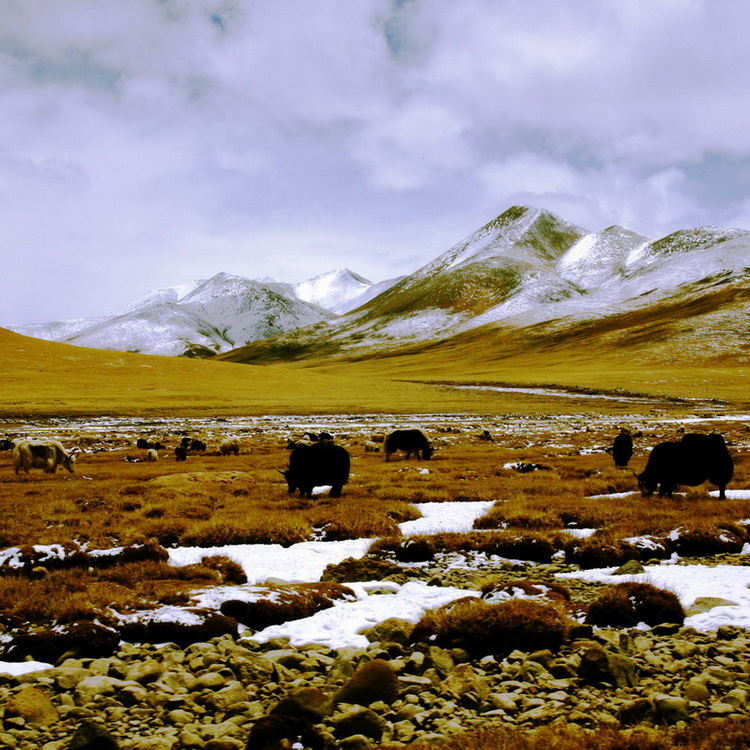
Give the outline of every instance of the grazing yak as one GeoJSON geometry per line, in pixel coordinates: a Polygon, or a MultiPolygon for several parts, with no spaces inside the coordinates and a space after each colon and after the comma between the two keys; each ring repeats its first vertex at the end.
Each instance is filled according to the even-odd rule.
{"type": "Polygon", "coordinates": [[[181,444],[174,449],[175,459],[177,461],[185,461],[187,457],[187,448],[181,444]]]}
{"type": "Polygon", "coordinates": [[[686,433],[680,441],[658,443],[651,451],[644,471],[637,476],[639,488],[644,497],[650,496],[657,488],[660,497],[670,496],[679,485],[696,486],[708,481],[716,485],[719,489],[721,499],[725,499],[726,486],[733,476],[734,465],[723,437],[715,433],[707,435],[691,433],[686,433]]]}
{"type": "Polygon", "coordinates": [[[615,438],[612,447],[612,454],[614,461],[616,467],[626,467],[628,464],[633,453],[633,441],[629,430],[623,429],[615,438]]]}
{"type": "Polygon", "coordinates": [[[12,462],[16,475],[23,471],[27,474],[31,468],[41,468],[46,473],[56,473],[57,466],[61,465],[70,472],[74,472],[75,455],[68,453],[60,442],[55,440],[24,440],[16,443],[13,449],[12,462]]]}
{"type": "Polygon", "coordinates": [[[350,456],[345,448],[325,441],[307,445],[301,442],[292,451],[289,457],[289,468],[285,471],[281,472],[287,481],[288,491],[292,495],[298,488],[300,497],[310,498],[314,487],[331,485],[329,497],[340,497],[343,485],[348,481],[350,469],[350,456]]]}
{"type": "Polygon", "coordinates": [[[157,450],[153,448],[149,448],[146,453],[145,460],[148,462],[153,462],[158,461],[159,457],[157,450]]]}
{"type": "Polygon", "coordinates": [[[238,456],[240,452],[239,440],[235,438],[227,439],[221,442],[219,446],[219,453],[223,456],[233,455],[238,456]]]}
{"type": "Polygon", "coordinates": [[[391,454],[397,451],[405,451],[407,460],[413,452],[416,457],[425,460],[429,460],[434,451],[429,442],[422,432],[417,429],[408,429],[404,430],[395,430],[388,435],[385,440],[385,460],[389,462],[391,454]]]}

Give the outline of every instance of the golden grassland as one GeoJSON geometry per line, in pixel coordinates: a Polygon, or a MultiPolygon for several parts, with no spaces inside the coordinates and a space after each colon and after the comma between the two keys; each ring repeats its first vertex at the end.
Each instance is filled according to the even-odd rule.
{"type": "MultiPolygon", "coordinates": [[[[27,338],[0,328],[0,361],[3,371],[3,387],[0,391],[0,416],[15,417],[122,415],[195,415],[369,413],[479,413],[577,411],[600,411],[603,407],[586,399],[566,400],[521,394],[462,391],[433,384],[438,381],[499,383],[585,387],[605,391],[622,390],[677,398],[725,399],[741,409],[750,405],[746,367],[733,361],[696,364],[675,361],[646,363],[631,353],[599,352],[587,345],[503,356],[497,339],[465,336],[449,344],[377,359],[329,361],[325,360],[261,366],[103,351],[27,338]]],[[[606,408],[613,412],[646,411],[651,406],[611,402],[606,408]]]]}
{"type": "MultiPolygon", "coordinates": [[[[447,433],[432,460],[418,464],[430,472],[421,474],[412,460],[384,461],[382,454],[366,453],[361,438],[343,442],[352,454],[352,476],[340,499],[320,495],[307,499],[288,494],[278,470],[284,468],[288,453],[279,434],[244,440],[241,456],[190,455],[187,462],[176,462],[167,454],[157,462],[126,462],[125,457],[144,457],[136,448],[81,454],[74,473],[14,475],[8,451],[0,453],[0,547],[75,542],[101,548],[153,541],[163,544],[207,547],[241,543],[275,543],[290,545],[322,533],[326,539],[365,538],[393,539],[399,537],[398,523],[419,517],[415,502],[491,500],[495,504],[477,526],[510,536],[520,534],[559,539],[566,525],[597,528],[598,539],[606,543],[641,534],[665,534],[680,526],[693,530],[709,530],[750,517],[750,500],[716,500],[708,494],[711,485],[694,488],[673,499],[630,497],[626,503],[591,496],[635,489],[635,478],[630,470],[615,468],[608,453],[579,453],[579,449],[609,441],[606,431],[593,430],[564,436],[568,447],[514,447],[514,439],[486,442],[473,433],[447,433]],[[504,465],[519,462],[539,463],[547,469],[522,474],[504,465]]],[[[218,583],[215,575],[201,566],[181,571],[152,563],[133,563],[106,571],[57,571],[40,580],[0,577],[0,613],[17,616],[33,614],[47,620],[71,617],[87,607],[97,613],[105,604],[126,610],[153,602],[172,603],[189,589],[218,583]]],[[[731,487],[750,487],[750,467],[742,454],[735,451],[736,473],[731,487]]],[[[467,535],[442,535],[441,545],[461,547],[467,535]]],[[[631,462],[639,471],[645,463],[645,444],[631,462]]],[[[732,427],[739,441],[745,426],[732,427]]]]}

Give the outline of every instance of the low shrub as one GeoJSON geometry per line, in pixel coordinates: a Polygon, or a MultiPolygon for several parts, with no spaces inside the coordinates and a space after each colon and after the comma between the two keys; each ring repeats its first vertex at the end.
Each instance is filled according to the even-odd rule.
{"type": "MultiPolygon", "coordinates": [[[[474,732],[452,737],[450,741],[450,750],[537,750],[541,748],[553,748],[559,750],[662,750],[750,750],[750,719],[707,719],[681,728],[663,727],[640,727],[632,729],[610,729],[599,727],[594,730],[584,729],[574,724],[558,724],[525,731],[514,728],[495,726],[486,726],[474,732]]],[[[418,750],[419,744],[406,746],[403,750],[418,750]]]]}
{"type": "Polygon", "coordinates": [[[688,530],[680,529],[675,532],[672,541],[673,548],[678,555],[685,557],[702,557],[725,553],[739,553],[743,547],[743,540],[734,533],[724,528],[714,528],[712,529],[698,529],[688,530]]]}
{"type": "Polygon", "coordinates": [[[489,555],[497,555],[503,557],[541,563],[549,563],[556,550],[552,542],[548,539],[539,536],[497,535],[488,535],[487,539],[479,545],[479,551],[489,555]]]}
{"type": "Polygon", "coordinates": [[[181,648],[185,648],[193,643],[202,642],[228,634],[236,639],[238,635],[237,622],[232,618],[208,610],[195,609],[188,611],[196,622],[174,621],[141,620],[124,623],[120,627],[120,635],[123,640],[140,643],[158,643],[171,642],[177,644],[181,648]]]}
{"type": "Polygon", "coordinates": [[[217,571],[220,575],[224,584],[239,585],[247,583],[247,576],[241,565],[235,561],[225,556],[218,555],[205,557],[201,558],[201,565],[217,571]]]}
{"type": "Polygon", "coordinates": [[[606,587],[597,599],[590,604],[586,622],[591,625],[621,627],[633,627],[642,622],[652,626],[662,623],[672,623],[683,624],[685,617],[685,613],[677,595],[670,591],[660,589],[648,583],[626,582],[606,587]]]}
{"type": "Polygon", "coordinates": [[[653,560],[651,559],[662,560],[667,559],[671,557],[673,551],[671,542],[667,538],[650,535],[641,535],[643,536],[633,537],[623,540],[637,550],[642,561],[653,560]]]}
{"type": "Polygon", "coordinates": [[[270,527],[261,529],[244,527],[230,524],[214,524],[200,527],[185,534],[180,542],[187,546],[207,547],[222,546],[234,544],[280,544],[285,546],[304,541],[308,537],[295,528],[286,528],[270,527]]]}
{"type": "Polygon", "coordinates": [[[143,533],[145,537],[153,539],[161,545],[165,547],[175,547],[180,544],[187,528],[184,523],[172,521],[167,521],[149,524],[144,527],[143,533]]]}
{"type": "Polygon", "coordinates": [[[515,650],[532,651],[547,649],[557,651],[567,639],[570,629],[575,623],[556,606],[523,599],[514,599],[505,603],[491,604],[476,598],[466,598],[447,607],[426,612],[416,625],[412,637],[414,642],[429,639],[431,643],[448,648],[462,648],[475,657],[490,655],[504,656],[515,650]]]}
{"type": "Polygon", "coordinates": [[[490,603],[505,601],[518,598],[522,599],[527,598],[542,599],[566,606],[571,603],[571,594],[567,588],[554,582],[539,582],[526,579],[500,583],[486,582],[481,585],[480,590],[482,599],[490,603]]]}
{"type": "Polygon", "coordinates": [[[569,564],[576,564],[583,569],[591,569],[605,567],[618,567],[629,560],[641,560],[641,553],[637,547],[630,543],[622,541],[607,541],[595,535],[582,540],[576,539],[565,546],[565,562],[569,564]]]}
{"type": "Polygon", "coordinates": [[[267,587],[267,595],[254,601],[229,600],[220,605],[222,613],[255,630],[260,630],[266,627],[311,616],[319,611],[332,607],[335,602],[341,600],[352,600],[356,598],[354,592],[348,587],[329,582],[321,583],[291,584],[267,587]]]}
{"type": "Polygon", "coordinates": [[[429,561],[433,559],[435,554],[433,546],[427,538],[415,539],[410,538],[402,541],[395,547],[394,552],[396,559],[400,562],[412,563],[429,561]]]}

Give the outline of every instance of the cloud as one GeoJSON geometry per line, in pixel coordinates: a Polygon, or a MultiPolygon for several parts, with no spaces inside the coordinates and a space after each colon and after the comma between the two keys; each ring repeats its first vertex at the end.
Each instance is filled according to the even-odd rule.
{"type": "Polygon", "coordinates": [[[0,297],[0,321],[27,322],[111,312],[151,289],[226,270],[253,276],[313,275],[344,264],[376,280],[415,270],[515,202],[532,202],[593,230],[617,223],[653,236],[699,224],[750,226],[747,207],[750,155],[745,126],[750,72],[744,62],[750,6],[730,0],[654,0],[650,2],[583,0],[386,0],[250,3],[233,0],[81,0],[0,0],[0,213],[7,273],[0,297]]]}

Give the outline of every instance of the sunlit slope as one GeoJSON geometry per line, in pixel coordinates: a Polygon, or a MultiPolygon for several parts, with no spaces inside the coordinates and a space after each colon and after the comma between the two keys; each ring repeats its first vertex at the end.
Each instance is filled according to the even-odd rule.
{"type": "MultiPolygon", "coordinates": [[[[616,389],[685,398],[726,399],[739,404],[750,404],[750,335],[746,324],[750,316],[750,288],[744,275],[728,276],[683,286],[678,293],[651,305],[626,309],[600,318],[582,319],[567,317],[516,328],[510,323],[493,323],[438,341],[395,347],[388,353],[377,347],[346,355],[321,347],[314,352],[300,347],[296,366],[334,374],[344,368],[370,374],[374,378],[392,378],[566,385],[608,390],[616,389]]],[[[278,355],[278,343],[271,340],[225,355],[257,362],[278,355]]],[[[286,356],[296,356],[285,340],[286,356]]]]}
{"type": "Polygon", "coordinates": [[[482,408],[482,402],[476,395],[447,392],[432,386],[397,382],[386,379],[372,380],[369,374],[344,368],[336,374],[305,372],[282,366],[266,367],[95,350],[25,337],[0,328],[0,362],[3,374],[0,392],[0,415],[8,417],[95,415],[228,415],[232,414],[445,411],[470,411],[482,408]]]}

